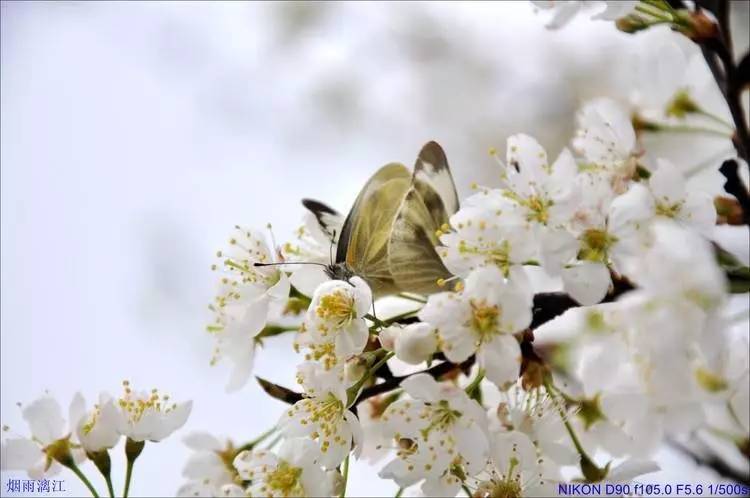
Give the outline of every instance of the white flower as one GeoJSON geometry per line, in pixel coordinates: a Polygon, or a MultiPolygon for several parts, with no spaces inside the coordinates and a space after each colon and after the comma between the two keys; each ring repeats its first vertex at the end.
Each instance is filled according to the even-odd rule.
{"type": "Polygon", "coordinates": [[[266,243],[262,234],[236,227],[235,234],[229,241],[229,250],[217,252],[217,257],[221,259],[221,263],[212,266],[215,271],[221,269],[222,275],[217,295],[209,308],[215,315],[213,323],[206,328],[216,337],[216,344],[211,362],[215,364],[224,356],[229,357],[234,366],[227,390],[234,391],[245,385],[252,370],[254,354],[256,344],[254,339],[263,329],[267,321],[271,305],[285,303],[289,296],[290,284],[285,272],[278,266],[258,267],[256,263],[264,264],[273,262],[273,253],[266,243]]]}
{"type": "MultiPolygon", "coordinates": [[[[416,323],[401,327],[394,326],[388,328],[395,337],[393,344],[393,349],[397,358],[407,363],[415,365],[428,360],[437,349],[438,341],[434,327],[426,323],[416,323]]],[[[385,329],[379,334],[387,333],[385,329]]]]}
{"type": "Polygon", "coordinates": [[[473,483],[468,485],[469,489],[474,489],[477,496],[510,496],[514,497],[553,496],[556,488],[555,484],[561,480],[558,467],[550,464],[538,454],[537,448],[527,435],[518,431],[510,431],[493,433],[490,440],[491,454],[491,464],[478,475],[472,479],[473,483]]]}
{"type": "Polygon", "coordinates": [[[353,277],[350,282],[338,280],[327,281],[319,286],[314,293],[305,323],[307,334],[305,345],[311,349],[313,358],[322,362],[329,369],[351,356],[363,352],[368,340],[369,330],[364,318],[372,305],[372,293],[365,281],[358,277],[353,277]]]}
{"type": "Polygon", "coordinates": [[[551,397],[543,387],[537,387],[527,392],[519,381],[509,389],[500,393],[501,397],[494,414],[490,414],[490,429],[496,433],[507,432],[519,432],[525,435],[534,445],[547,462],[559,465],[572,465],[578,463],[578,455],[572,446],[561,416],[561,409],[567,418],[569,410],[563,404],[551,397]]]}
{"type": "Polygon", "coordinates": [[[379,472],[380,477],[393,479],[401,487],[409,486],[424,479],[422,490],[427,496],[454,496],[460,487],[463,475],[473,475],[486,465],[488,454],[486,420],[485,414],[479,404],[468,397],[464,391],[456,387],[439,384],[427,374],[417,374],[403,381],[401,386],[413,399],[399,400],[390,405],[382,417],[397,445],[396,457],[379,472]]]}
{"type": "Polygon", "coordinates": [[[504,215],[505,223],[523,223],[535,228],[535,235],[525,234],[530,240],[537,240],[542,264],[550,274],[557,275],[565,262],[574,256],[575,243],[573,237],[564,227],[571,218],[579,201],[579,190],[580,184],[577,180],[578,169],[573,155],[565,148],[552,165],[548,164],[547,154],[535,139],[527,135],[519,134],[510,137],[507,142],[507,159],[509,167],[506,168],[504,175],[507,188],[502,191],[502,195],[512,201],[510,212],[504,215]],[[521,219],[511,221],[513,215],[521,219]]]}
{"type": "Polygon", "coordinates": [[[579,13],[583,9],[596,5],[604,4],[604,9],[592,16],[592,19],[598,19],[612,21],[625,16],[633,12],[638,2],[634,0],[602,1],[593,2],[577,0],[532,0],[531,3],[538,8],[550,11],[552,15],[546,25],[549,29],[557,29],[563,27],[579,13]]]}
{"type": "Polygon", "coordinates": [[[510,218],[503,213],[514,210],[514,203],[499,190],[484,190],[470,198],[467,202],[450,220],[450,230],[440,236],[442,246],[437,249],[447,269],[453,274],[464,278],[472,270],[484,266],[495,266],[502,270],[505,275],[518,274],[513,271],[526,262],[535,258],[538,251],[537,242],[531,227],[526,224],[522,224],[517,216],[510,218]]]}
{"type": "Polygon", "coordinates": [[[660,221],[652,225],[653,246],[639,258],[631,261],[629,274],[642,291],[651,297],[658,296],[672,300],[688,301],[707,311],[712,311],[725,302],[727,294],[727,282],[723,271],[716,262],[712,245],[699,235],[676,224],[668,221],[660,221]]]}
{"type": "Polygon", "coordinates": [[[281,432],[287,438],[305,437],[315,441],[321,451],[320,464],[329,469],[334,469],[343,461],[354,445],[358,452],[361,448],[361,428],[355,415],[347,409],[347,402],[345,385],[334,391],[316,391],[315,396],[302,399],[296,403],[283,414],[278,424],[281,432]]]}
{"type": "Polygon", "coordinates": [[[78,463],[86,458],[84,452],[74,446],[76,441],[70,441],[78,420],[83,416],[85,405],[83,397],[77,392],[70,403],[68,425],[64,419],[60,405],[52,396],[45,395],[27,405],[22,411],[23,418],[28,423],[31,434],[29,438],[21,437],[9,438],[3,442],[1,462],[3,470],[25,470],[31,479],[40,479],[60,472],[60,462],[78,463]]]}
{"type": "Polygon", "coordinates": [[[533,137],[521,133],[507,138],[507,156],[508,166],[505,171],[505,181],[508,187],[502,194],[516,204],[523,220],[528,223],[545,226],[558,227],[570,218],[577,187],[575,180],[577,172],[577,164],[568,149],[564,149],[552,165],[548,163],[546,152],[533,137]]]}
{"type": "Polygon", "coordinates": [[[442,293],[431,295],[419,315],[420,319],[437,328],[441,349],[449,360],[455,363],[463,362],[477,352],[478,363],[486,372],[487,378],[499,386],[515,381],[518,377],[521,354],[519,344],[513,334],[522,331],[530,325],[532,317],[532,301],[529,293],[512,282],[505,279],[498,268],[492,266],[475,270],[468,276],[464,290],[456,293],[442,293]]]}
{"type": "Polygon", "coordinates": [[[278,456],[268,451],[259,450],[241,452],[234,460],[234,465],[242,479],[251,481],[248,491],[250,496],[283,497],[310,497],[333,496],[339,480],[338,472],[334,471],[325,472],[320,468],[321,456],[318,448],[310,439],[295,438],[286,440],[279,449],[278,456]]]}
{"type": "Polygon", "coordinates": [[[619,194],[624,192],[636,169],[636,135],[629,116],[625,109],[612,99],[601,98],[587,102],[580,111],[578,117],[578,129],[573,144],[574,149],[583,155],[588,163],[584,169],[591,171],[606,174],[615,193],[619,194]]]}
{"type": "Polygon", "coordinates": [[[118,442],[120,438],[120,434],[118,431],[118,411],[112,398],[107,393],[101,393],[99,397],[99,403],[95,404],[91,410],[77,422],[77,435],[81,444],[86,451],[94,453],[114,447],[118,442]]]}
{"type": "Polygon", "coordinates": [[[641,185],[632,185],[627,192],[615,198],[610,204],[605,217],[590,214],[574,215],[578,222],[575,233],[578,241],[578,261],[562,269],[562,276],[566,291],[575,299],[585,305],[595,304],[601,301],[606,294],[611,282],[609,267],[621,272],[626,270],[628,261],[641,255],[647,249],[650,222],[653,215],[653,200],[647,189],[641,185]]]}
{"type": "Polygon", "coordinates": [[[223,443],[216,437],[206,432],[194,432],[187,435],[182,441],[193,451],[189,457],[183,469],[183,476],[189,480],[178,489],[177,496],[205,496],[209,497],[230,496],[244,496],[244,490],[235,483],[237,474],[232,464],[236,451],[232,443],[228,440],[223,443]]]}
{"type": "Polygon", "coordinates": [[[192,401],[177,403],[172,402],[167,394],[159,395],[158,390],[135,392],[130,387],[128,381],[123,381],[124,393],[122,397],[117,400],[119,411],[118,429],[121,434],[134,441],[150,441],[157,442],[167,437],[185,424],[192,408],[192,401]]]}
{"type": "Polygon", "coordinates": [[[673,164],[665,160],[658,160],[658,169],[652,173],[649,179],[649,187],[654,197],[656,215],[674,220],[682,225],[686,226],[706,235],[711,235],[716,222],[716,212],[712,198],[707,194],[688,191],[685,184],[685,178],[673,164]]]}

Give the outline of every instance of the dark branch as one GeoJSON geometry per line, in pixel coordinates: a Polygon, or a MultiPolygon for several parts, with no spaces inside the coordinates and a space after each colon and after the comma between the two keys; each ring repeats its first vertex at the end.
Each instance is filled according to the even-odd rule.
{"type": "Polygon", "coordinates": [[[750,194],[744,185],[738,173],[738,164],[734,159],[724,161],[719,170],[726,179],[724,186],[725,191],[735,197],[739,203],[743,212],[743,223],[750,225],[750,194]]]}
{"type": "Polygon", "coordinates": [[[695,452],[679,442],[669,439],[668,443],[671,447],[683,454],[691,458],[697,465],[709,468],[721,476],[750,487],[750,475],[745,474],[728,465],[725,461],[712,454],[708,455],[702,455],[695,452]]]}
{"type": "Polygon", "coordinates": [[[732,40],[729,19],[728,2],[724,1],[717,2],[706,2],[700,3],[714,14],[718,23],[718,35],[712,38],[698,41],[707,64],[728,105],[735,127],[733,142],[739,156],[750,164],[750,159],[748,155],[750,151],[750,131],[743,110],[741,100],[741,93],[744,86],[743,76],[734,63],[732,40]]]}

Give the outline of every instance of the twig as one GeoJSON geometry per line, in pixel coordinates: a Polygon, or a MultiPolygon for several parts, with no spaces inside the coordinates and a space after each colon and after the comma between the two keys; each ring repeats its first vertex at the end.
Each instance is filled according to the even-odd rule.
{"type": "Polygon", "coordinates": [[[738,164],[734,159],[724,161],[719,170],[726,179],[724,186],[725,191],[735,197],[739,203],[743,212],[743,222],[750,226],[750,194],[738,174],[738,164]]]}
{"type": "Polygon", "coordinates": [[[668,445],[683,454],[691,458],[697,465],[709,468],[721,476],[750,487],[750,476],[742,473],[729,465],[715,455],[701,455],[695,452],[681,443],[672,439],[667,440],[668,445]]]}

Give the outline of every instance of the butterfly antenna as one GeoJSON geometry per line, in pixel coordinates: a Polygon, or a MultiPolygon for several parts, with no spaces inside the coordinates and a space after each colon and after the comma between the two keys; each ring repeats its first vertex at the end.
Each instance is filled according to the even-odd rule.
{"type": "Polygon", "coordinates": [[[329,266],[322,263],[312,262],[286,262],[264,263],[257,262],[252,264],[255,267],[263,267],[283,265],[316,265],[324,267],[329,266]]]}

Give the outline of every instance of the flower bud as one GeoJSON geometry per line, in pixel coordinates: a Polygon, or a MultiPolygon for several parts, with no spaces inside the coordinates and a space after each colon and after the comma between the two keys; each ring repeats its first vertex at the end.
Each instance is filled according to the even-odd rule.
{"type": "Polygon", "coordinates": [[[395,347],[395,343],[396,337],[401,333],[401,327],[394,325],[392,325],[380,331],[378,335],[379,340],[382,347],[388,351],[394,351],[395,347]]]}
{"type": "Polygon", "coordinates": [[[425,323],[416,323],[408,325],[402,329],[395,339],[395,352],[397,357],[404,362],[412,364],[418,364],[429,359],[432,354],[437,350],[437,338],[433,327],[425,323]]]}
{"type": "Polygon", "coordinates": [[[649,28],[650,24],[647,20],[637,15],[633,14],[617,19],[615,23],[617,29],[623,32],[631,34],[649,28]]]}

